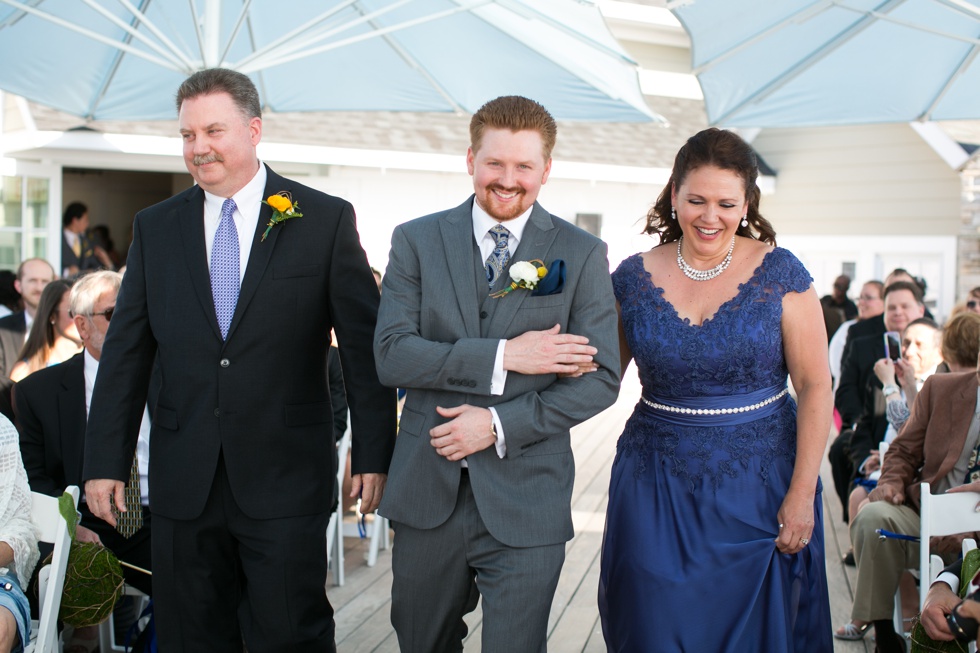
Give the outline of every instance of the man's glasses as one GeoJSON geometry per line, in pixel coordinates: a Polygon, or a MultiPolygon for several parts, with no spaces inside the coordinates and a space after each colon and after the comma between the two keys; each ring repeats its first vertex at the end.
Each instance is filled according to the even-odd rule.
{"type": "Polygon", "coordinates": [[[877,296],[861,295],[858,298],[859,301],[873,301],[880,300],[881,298],[877,296]]]}
{"type": "Polygon", "coordinates": [[[105,318],[107,322],[110,321],[114,311],[114,307],[111,307],[102,312],[96,313],[91,314],[91,317],[101,316],[105,318]]]}

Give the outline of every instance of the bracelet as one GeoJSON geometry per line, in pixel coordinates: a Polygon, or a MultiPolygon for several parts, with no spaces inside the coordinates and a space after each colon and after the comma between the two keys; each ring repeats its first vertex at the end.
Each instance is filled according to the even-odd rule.
{"type": "Polygon", "coordinates": [[[883,386],[882,391],[883,396],[887,398],[891,395],[899,392],[900,390],[899,386],[895,384],[888,384],[883,386]]]}

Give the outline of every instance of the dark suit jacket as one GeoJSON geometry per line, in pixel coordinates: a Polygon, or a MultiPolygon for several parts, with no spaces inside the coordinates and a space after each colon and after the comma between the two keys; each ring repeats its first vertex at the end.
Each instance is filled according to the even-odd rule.
{"type": "Polygon", "coordinates": [[[63,270],[73,266],[78,267],[79,271],[94,270],[104,267],[97,257],[95,256],[93,243],[83,234],[80,235],[81,251],[81,255],[76,255],[74,251],[69,244],[62,230],[62,242],[61,255],[62,259],[61,268],[63,270]]]}
{"type": "MultiPolygon", "coordinates": [[[[35,372],[16,385],[16,422],[20,437],[21,454],[32,491],[59,497],[67,485],[82,485],[86,417],[85,404],[84,354],[78,354],[64,363],[35,372]]],[[[148,511],[144,510],[144,524],[141,530],[130,538],[125,538],[106,522],[94,516],[84,501],[78,505],[82,525],[98,534],[103,544],[123,560],[144,568],[151,567],[150,541],[151,519],[148,511]]],[[[124,567],[125,580],[146,593],[152,593],[149,577],[124,567]]],[[[151,397],[158,393],[159,377],[155,374],[151,397]]]]}
{"type": "Polygon", "coordinates": [[[20,352],[23,346],[27,329],[24,311],[18,311],[0,319],[0,411],[10,419],[14,420],[14,414],[12,406],[11,391],[14,382],[9,378],[9,373],[18,360],[20,352]]]}
{"type": "Polygon", "coordinates": [[[891,445],[884,459],[878,487],[891,486],[904,492],[906,504],[918,511],[920,504],[920,482],[928,482],[933,486],[950,472],[964,449],[968,430],[977,404],[978,381],[976,372],[936,374],[928,378],[917,396],[910,418],[891,445]]]}
{"type": "Polygon", "coordinates": [[[380,386],[375,369],[372,344],[379,294],[358,238],[352,205],[269,172],[264,196],[287,190],[305,214],[275,226],[263,243],[260,239],[271,216],[271,207],[262,206],[236,309],[226,341],[221,339],[212,298],[204,235],[203,190],[196,186],[137,214],[128,265],[104,347],[89,417],[84,478],[126,479],[154,357],[158,360],[163,384],[152,424],[150,466],[152,511],[172,519],[194,519],[203,511],[221,455],[237,503],[249,518],[266,519],[329,512],[335,492],[335,448],[326,367],[330,328],[335,328],[339,343],[353,424],[353,473],[387,472],[394,441],[395,393],[380,386]]]}
{"type": "Polygon", "coordinates": [[[882,336],[887,330],[884,323],[884,316],[881,314],[865,320],[861,320],[852,325],[847,335],[847,339],[845,343],[845,355],[846,357],[847,346],[852,342],[858,338],[872,335],[882,336]]]}
{"type": "MultiPolygon", "coordinates": [[[[869,406],[874,409],[874,413],[884,418],[884,403],[876,407],[874,402],[869,403],[869,396],[878,390],[879,396],[882,386],[873,371],[874,364],[884,356],[884,346],[881,334],[864,336],[857,338],[849,337],[842,360],[840,383],[835,395],[835,406],[841,415],[844,427],[848,427],[858,422],[862,415],[869,406]]],[[[885,426],[875,425],[873,430],[877,432],[880,428],[882,436],[887,425],[885,421],[885,426]]],[[[863,323],[859,322],[851,326],[851,330],[863,323]]]]}

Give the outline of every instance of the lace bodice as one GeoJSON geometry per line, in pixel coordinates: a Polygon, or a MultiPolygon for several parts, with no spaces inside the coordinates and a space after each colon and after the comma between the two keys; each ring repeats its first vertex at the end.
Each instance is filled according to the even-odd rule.
{"type": "MultiPolygon", "coordinates": [[[[644,267],[641,254],[625,259],[613,275],[614,290],[620,305],[624,331],[638,369],[645,397],[669,402],[673,398],[715,397],[724,398],[785,385],[787,374],[781,333],[782,299],[787,292],[805,292],[813,281],[801,262],[786,249],[776,248],[767,253],[748,281],[739,285],[738,293],[719,308],[715,315],[698,325],[681,318],[644,267]]],[[[651,449],[668,459],[670,472],[691,480],[692,487],[701,479],[709,480],[716,489],[725,476],[734,476],[748,467],[750,459],[759,459],[759,470],[765,481],[769,463],[776,456],[791,458],[795,452],[795,404],[789,402],[776,414],[750,423],[713,426],[677,426],[652,417],[639,405],[619,444],[621,454],[642,456],[638,468],[642,474],[651,449]]]]}
{"type": "MultiPolygon", "coordinates": [[[[32,498],[26,474],[20,454],[18,433],[13,425],[6,417],[0,416],[0,540],[11,546],[14,554],[14,562],[8,569],[16,574],[22,588],[26,588],[39,558],[37,531],[31,519],[32,498]]],[[[0,572],[6,570],[0,567],[0,572]]]]}

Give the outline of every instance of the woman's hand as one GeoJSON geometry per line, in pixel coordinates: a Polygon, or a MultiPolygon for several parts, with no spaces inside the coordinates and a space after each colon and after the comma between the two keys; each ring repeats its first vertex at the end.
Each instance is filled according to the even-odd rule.
{"type": "Polygon", "coordinates": [[[882,358],[876,362],[873,369],[876,376],[883,385],[892,385],[896,384],[896,373],[895,366],[891,359],[887,358],[882,358]]]}
{"type": "Polygon", "coordinates": [[[814,522],[813,493],[795,493],[791,490],[786,496],[777,514],[779,529],[779,534],[775,541],[777,549],[782,553],[795,554],[802,550],[809,542],[813,533],[814,522]]]}

